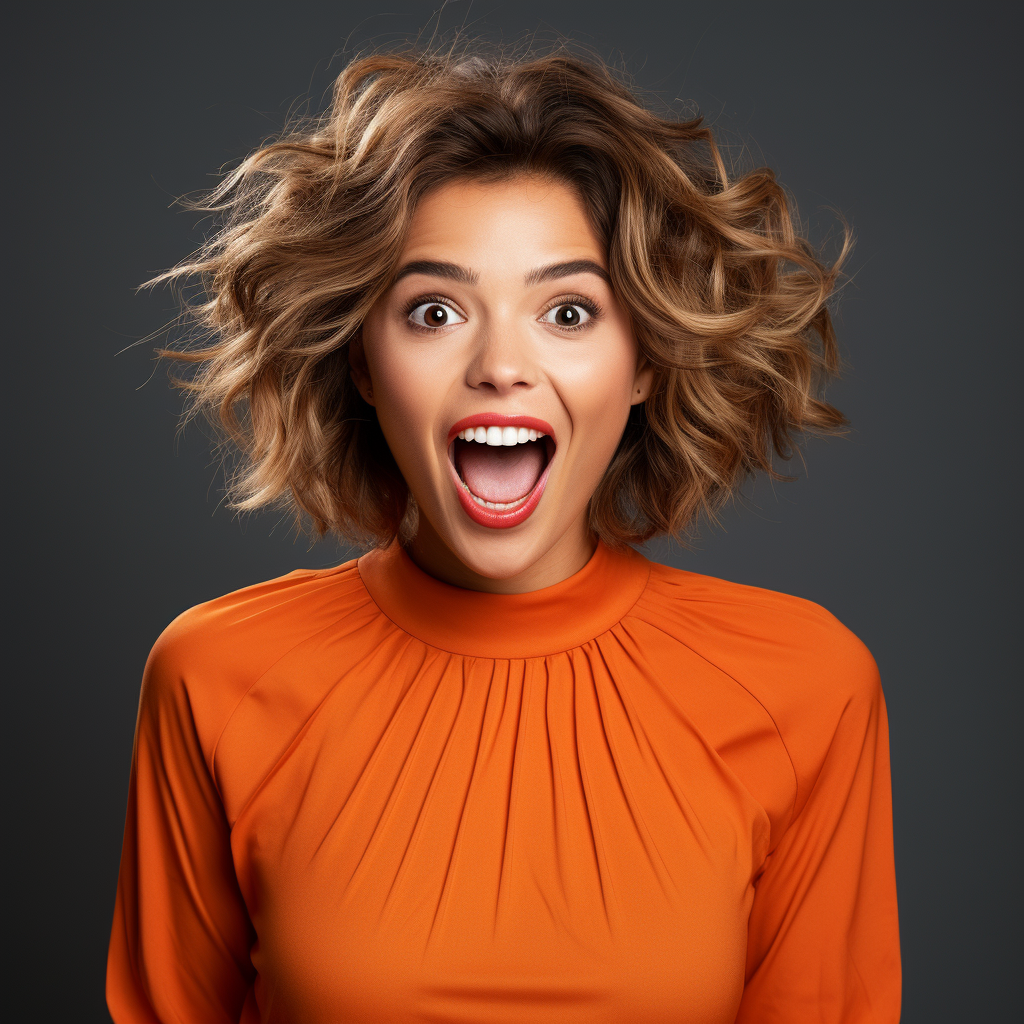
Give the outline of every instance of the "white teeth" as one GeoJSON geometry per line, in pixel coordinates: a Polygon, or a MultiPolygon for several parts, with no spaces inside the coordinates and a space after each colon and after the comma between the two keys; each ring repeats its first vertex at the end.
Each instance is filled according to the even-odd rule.
{"type": "Polygon", "coordinates": [[[528,495],[513,502],[507,503],[496,503],[483,500],[470,492],[475,502],[480,505],[491,509],[500,511],[514,508],[526,502],[528,495]]]}
{"type": "Polygon", "coordinates": [[[485,500],[474,494],[463,484],[463,488],[478,505],[494,510],[501,511],[511,509],[521,505],[529,498],[528,494],[515,501],[507,503],[497,503],[485,500]]]}
{"type": "Polygon", "coordinates": [[[532,429],[511,426],[503,427],[492,426],[488,427],[479,426],[464,429],[457,434],[458,439],[472,442],[485,443],[492,446],[511,446],[537,440],[547,435],[542,432],[532,429]]]}

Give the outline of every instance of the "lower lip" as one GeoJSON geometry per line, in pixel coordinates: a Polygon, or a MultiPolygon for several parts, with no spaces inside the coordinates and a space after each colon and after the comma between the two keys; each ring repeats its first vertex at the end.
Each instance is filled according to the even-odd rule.
{"type": "Polygon", "coordinates": [[[456,491],[463,508],[471,519],[480,525],[494,529],[503,529],[515,526],[525,521],[537,507],[545,488],[553,459],[553,455],[526,499],[520,506],[513,509],[505,510],[490,509],[477,503],[471,495],[459,476],[450,458],[448,462],[456,487],[456,491]]]}

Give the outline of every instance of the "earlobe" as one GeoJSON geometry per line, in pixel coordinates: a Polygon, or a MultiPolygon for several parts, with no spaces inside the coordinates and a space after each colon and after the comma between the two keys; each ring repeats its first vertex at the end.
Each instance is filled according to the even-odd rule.
{"type": "Polygon", "coordinates": [[[642,404],[649,397],[653,385],[654,373],[654,367],[645,363],[638,369],[634,379],[630,405],[642,404]]]}
{"type": "Polygon", "coordinates": [[[358,331],[348,343],[348,359],[350,372],[352,379],[364,400],[370,405],[374,405],[372,384],[365,356],[362,340],[361,331],[358,331]]]}

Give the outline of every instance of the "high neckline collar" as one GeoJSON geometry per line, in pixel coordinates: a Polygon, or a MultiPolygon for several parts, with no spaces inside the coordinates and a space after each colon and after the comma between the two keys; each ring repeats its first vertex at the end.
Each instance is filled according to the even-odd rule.
{"type": "Polygon", "coordinates": [[[539,657],[580,646],[614,626],[640,597],[649,578],[650,562],[632,549],[620,553],[600,541],[588,563],[574,575],[552,586],[521,594],[493,594],[461,588],[439,581],[416,566],[398,542],[358,558],[358,569],[363,583],[379,609],[401,629],[435,648],[467,656],[502,659],[539,657]]]}

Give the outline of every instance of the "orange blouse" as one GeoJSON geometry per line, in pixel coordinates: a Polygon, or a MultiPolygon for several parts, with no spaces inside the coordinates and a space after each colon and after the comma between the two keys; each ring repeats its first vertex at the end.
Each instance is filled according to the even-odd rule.
{"type": "Polygon", "coordinates": [[[195,607],[174,620],[155,644],[143,680],[107,982],[108,1005],[117,1024],[145,1022],[543,1024],[727,1024],[896,1024],[900,1013],[900,974],[886,713],[875,662],[864,645],[826,610],[806,600],[658,565],[601,545],[581,572],[554,586],[525,595],[490,595],[452,587],[423,574],[397,545],[325,571],[302,570],[195,607]]]}

